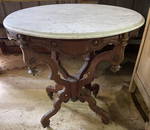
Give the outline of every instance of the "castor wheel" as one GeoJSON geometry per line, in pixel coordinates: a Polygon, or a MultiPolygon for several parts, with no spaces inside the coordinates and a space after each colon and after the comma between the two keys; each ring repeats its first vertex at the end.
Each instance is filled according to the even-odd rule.
{"type": "Polygon", "coordinates": [[[93,84],[92,87],[92,91],[94,96],[97,97],[100,87],[98,84],[93,84]]]}

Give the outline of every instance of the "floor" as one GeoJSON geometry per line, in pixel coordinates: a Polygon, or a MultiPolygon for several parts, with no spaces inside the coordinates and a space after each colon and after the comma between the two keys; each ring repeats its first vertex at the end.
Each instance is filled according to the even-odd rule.
{"type": "MultiPolygon", "coordinates": [[[[97,68],[97,78],[94,82],[101,84],[101,89],[96,100],[97,100],[97,104],[107,111],[109,113],[112,120],[110,124],[106,125],[102,123],[100,118],[93,112],[89,108],[87,103],[83,103],[77,102],[74,103],[70,101],[69,103],[63,104],[61,109],[55,116],[51,118],[50,128],[45,128],[48,130],[144,130],[144,123],[141,117],[135,107],[128,92],[128,84],[130,80],[133,67],[133,64],[128,61],[125,61],[122,66],[122,69],[116,73],[112,73],[109,69],[109,65],[105,63],[101,65],[97,68]]],[[[53,85],[55,83],[47,79],[49,73],[46,66],[39,66],[39,75],[34,76],[27,74],[27,71],[21,59],[21,56],[11,56],[0,56],[0,105],[0,130],[44,130],[40,123],[40,119],[42,115],[52,108],[52,100],[50,100],[46,94],[45,89],[49,84],[53,85]]],[[[73,73],[78,69],[81,65],[80,59],[64,59],[64,63],[65,67],[70,68],[69,71],[73,73]]]]}

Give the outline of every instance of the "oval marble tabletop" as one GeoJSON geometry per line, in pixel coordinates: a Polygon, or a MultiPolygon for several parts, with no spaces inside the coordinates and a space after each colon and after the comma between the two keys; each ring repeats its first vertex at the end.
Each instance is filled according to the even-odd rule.
{"type": "Polygon", "coordinates": [[[121,7],[104,5],[92,4],[54,4],[56,5],[51,5],[39,6],[20,10],[13,13],[9,15],[5,18],[3,23],[6,29],[17,33],[31,36],[47,38],[68,39],[76,39],[97,38],[106,37],[132,31],[140,27],[144,24],[144,19],[142,15],[135,11],[121,7]]]}

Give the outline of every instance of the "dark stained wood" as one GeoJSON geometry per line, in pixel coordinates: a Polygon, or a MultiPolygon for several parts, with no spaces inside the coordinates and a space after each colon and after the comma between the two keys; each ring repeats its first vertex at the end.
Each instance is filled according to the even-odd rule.
{"type": "Polygon", "coordinates": [[[116,0],[99,0],[98,3],[101,4],[116,5],[116,0]]]}
{"type": "Polygon", "coordinates": [[[145,19],[147,17],[148,11],[150,7],[150,0],[134,0],[134,2],[133,9],[137,11],[143,15],[144,15],[145,19]]]}
{"type": "Polygon", "coordinates": [[[57,4],[70,3],[78,3],[80,1],[78,0],[53,0],[49,1],[40,1],[41,6],[42,5],[53,4],[57,4]]]}
{"type": "Polygon", "coordinates": [[[116,5],[119,6],[128,8],[132,9],[134,2],[134,0],[116,0],[116,5]]]}
{"type": "Polygon", "coordinates": [[[116,5],[116,0],[108,0],[108,3],[111,5],[116,5]]]}
{"type": "Polygon", "coordinates": [[[115,5],[128,8],[138,11],[140,13],[146,18],[148,11],[148,10],[150,6],[150,0],[98,0],[98,3],[101,4],[106,4],[115,5]]]}
{"type": "Polygon", "coordinates": [[[1,24],[6,15],[4,11],[3,4],[0,4],[0,22],[1,24]]]}
{"type": "Polygon", "coordinates": [[[18,2],[4,2],[4,7],[6,11],[6,15],[7,15],[17,10],[21,9],[20,3],[18,2]]]}
{"type": "Polygon", "coordinates": [[[50,0],[52,1],[48,0],[50,1],[40,1],[40,5],[44,5],[53,4],[59,3],[59,1],[57,0],[50,0]]]}
{"type": "Polygon", "coordinates": [[[98,4],[99,3],[100,4],[104,4],[115,5],[128,8],[132,8],[133,5],[133,1],[135,0],[99,0],[98,4]]]}
{"type": "Polygon", "coordinates": [[[108,0],[99,0],[98,3],[99,4],[106,4],[107,3],[108,5],[108,0]]]}
{"type": "Polygon", "coordinates": [[[42,117],[41,122],[44,128],[49,127],[50,121],[49,119],[55,115],[60,109],[63,102],[66,103],[70,99],[74,102],[78,100],[82,102],[88,102],[89,107],[97,114],[101,116],[103,123],[108,124],[110,119],[107,112],[106,112],[101,108],[97,106],[94,97],[90,94],[93,93],[95,97],[100,89],[98,84],[92,85],[93,79],[94,81],[97,65],[105,61],[110,63],[114,69],[118,71],[118,67],[124,58],[124,53],[125,47],[129,38],[129,33],[121,34],[117,36],[105,38],[86,39],[76,40],[52,39],[44,38],[40,38],[23,35],[18,34],[14,32],[8,31],[8,38],[15,40],[17,45],[21,48],[23,55],[23,59],[28,68],[30,73],[34,75],[37,73],[36,67],[40,64],[47,64],[51,70],[51,74],[50,79],[55,81],[56,85],[55,87],[49,86],[46,90],[48,95],[53,99],[53,93],[57,93],[58,96],[53,105],[53,108],[42,117]],[[61,64],[61,59],[58,57],[61,55],[75,57],[79,57],[88,56],[84,60],[85,62],[77,74],[71,76],[67,71],[61,64]],[[37,44],[34,44],[33,40],[40,41],[38,45],[45,48],[49,49],[49,54],[37,53],[34,48],[37,44]],[[111,50],[107,50],[100,53],[96,55],[95,51],[103,48],[109,45],[110,42],[114,46],[111,50]]]}
{"type": "Polygon", "coordinates": [[[0,38],[7,38],[6,31],[1,25],[0,30],[0,38]]]}
{"type": "MultiPolygon", "coordinates": [[[[132,9],[137,11],[142,14],[145,18],[146,20],[148,12],[148,11],[150,7],[150,0],[134,0],[134,3],[132,9]]],[[[140,29],[139,36],[141,39],[142,37],[142,35],[144,31],[144,26],[140,29]]]]}
{"type": "Polygon", "coordinates": [[[25,8],[37,6],[39,5],[39,2],[37,1],[31,1],[33,2],[30,1],[28,2],[21,2],[22,4],[22,8],[25,8]]]}

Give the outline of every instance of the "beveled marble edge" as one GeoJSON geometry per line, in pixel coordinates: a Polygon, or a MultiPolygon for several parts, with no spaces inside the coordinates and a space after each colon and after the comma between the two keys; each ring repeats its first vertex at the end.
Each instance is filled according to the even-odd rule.
{"type": "Polygon", "coordinates": [[[60,33],[41,33],[29,31],[19,29],[11,27],[6,25],[5,22],[3,24],[5,28],[9,31],[29,36],[38,37],[45,38],[60,39],[84,39],[97,38],[101,38],[106,37],[113,36],[125,33],[130,32],[139,28],[144,25],[145,21],[144,17],[141,15],[142,16],[142,20],[138,23],[134,25],[130,26],[127,28],[125,28],[118,30],[106,32],[102,32],[88,33],[70,33],[72,34],[68,33],[62,34],[63,33],[58,34],[60,33]]]}

